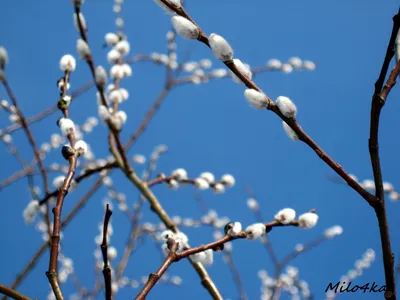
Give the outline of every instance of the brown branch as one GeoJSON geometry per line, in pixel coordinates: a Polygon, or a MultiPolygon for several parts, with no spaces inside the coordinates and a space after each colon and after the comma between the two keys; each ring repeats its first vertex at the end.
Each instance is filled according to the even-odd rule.
{"type": "Polygon", "coordinates": [[[386,101],[387,96],[396,82],[396,79],[400,72],[400,60],[393,69],[384,87],[383,85],[390,63],[394,55],[394,48],[396,37],[400,27],[400,10],[393,18],[393,27],[386,53],[379,77],[375,84],[374,94],[372,98],[369,145],[369,149],[374,178],[375,184],[376,197],[379,201],[373,206],[378,220],[380,233],[384,268],[385,272],[386,285],[387,289],[384,295],[386,299],[396,300],[396,285],[394,271],[394,255],[392,252],[386,210],[384,195],[382,174],[379,153],[379,135],[378,137],[379,127],[380,113],[386,101]]]}
{"type": "Polygon", "coordinates": [[[146,129],[148,125],[157,111],[168,94],[170,89],[169,87],[165,87],[158,96],[157,98],[149,110],[145,115],[144,118],[138,128],[135,132],[128,140],[125,145],[125,148],[128,149],[133,145],[146,129]]]}
{"type": "Polygon", "coordinates": [[[70,166],[69,171],[63,185],[60,189],[58,193],[57,201],[56,205],[53,209],[54,220],[54,224],[53,233],[51,239],[50,257],[49,268],[46,274],[52,287],[55,294],[57,300],[61,300],[64,299],[60,288],[57,279],[57,263],[58,257],[60,236],[61,226],[61,215],[63,203],[66,196],[74,175],[77,162],[77,157],[75,155],[69,158],[70,166]]]}
{"type": "MultiPolygon", "coordinates": [[[[83,174],[82,174],[78,176],[73,180],[78,184],[84,179],[89,177],[94,174],[99,173],[104,170],[107,170],[112,169],[118,167],[117,163],[115,162],[110,162],[103,166],[95,167],[97,168],[86,169],[83,174]]],[[[50,198],[55,196],[58,194],[58,190],[55,190],[45,197],[39,201],[39,205],[42,205],[46,203],[50,198]]]]}
{"type": "MultiPolygon", "coordinates": [[[[51,115],[58,110],[57,105],[53,105],[55,106],[50,107],[39,113],[31,117],[26,119],[28,125],[39,121],[51,115]]],[[[71,102],[75,101],[79,96],[87,91],[95,85],[95,81],[89,81],[71,93],[71,102]]],[[[129,64],[133,64],[137,62],[148,61],[153,61],[150,55],[140,54],[136,54],[128,59],[127,58],[125,62],[129,64]]],[[[0,138],[7,134],[9,134],[21,128],[21,124],[15,123],[0,132],[0,138]]]]}
{"type": "MultiPolygon", "coordinates": [[[[247,237],[247,233],[244,230],[235,236],[227,235],[220,239],[211,243],[192,248],[189,246],[186,247],[186,250],[179,252],[174,251],[171,249],[167,258],[157,273],[154,276],[154,273],[150,274],[149,280],[148,281],[142,290],[135,299],[136,300],[143,299],[154,286],[162,274],[167,270],[172,263],[177,262],[192,255],[211,249],[214,251],[218,251],[222,249],[224,244],[231,241],[239,239],[244,239],[247,237]],[[159,273],[160,269],[162,271],[161,275],[159,273]]],[[[294,226],[296,227],[300,225],[297,220],[296,220],[289,224],[282,224],[277,221],[274,221],[264,224],[266,228],[266,232],[270,232],[274,227],[283,227],[294,226]]],[[[173,239],[168,239],[167,244],[177,245],[173,239]]]]}
{"type": "Polygon", "coordinates": [[[274,300],[278,300],[280,295],[281,290],[281,286],[278,285],[280,276],[283,270],[289,263],[289,262],[293,260],[301,254],[307,252],[321,244],[322,242],[327,240],[327,237],[325,235],[321,235],[321,236],[310,242],[304,245],[300,252],[297,249],[286,255],[283,259],[279,261],[278,265],[275,271],[275,278],[277,281],[277,285],[275,285],[272,291],[271,299],[274,300]]]}
{"type": "Polygon", "coordinates": [[[30,300],[32,299],[20,293],[13,289],[8,287],[1,284],[0,285],[0,293],[4,294],[5,295],[17,300],[30,300]]]}
{"type": "MultiPolygon", "coordinates": [[[[238,70],[232,60],[223,62],[246,86],[248,88],[264,93],[270,104],[268,105],[267,109],[272,111],[293,129],[299,137],[299,139],[308,145],[312,149],[313,149],[318,156],[339,175],[358,193],[371,205],[377,201],[375,197],[364,189],[361,185],[351,178],[347,172],[345,172],[343,168],[325,153],[297,123],[295,118],[290,119],[282,115],[278,108],[270,97],[269,97],[256,85],[254,81],[248,79],[238,70]]],[[[210,48],[208,38],[204,32],[188,14],[183,8],[177,8],[166,0],[159,0],[164,4],[179,15],[184,17],[194,23],[199,28],[199,35],[198,40],[210,48]]]]}
{"type": "Polygon", "coordinates": [[[105,298],[106,300],[110,300],[112,299],[111,276],[111,270],[108,259],[108,252],[107,254],[108,246],[107,241],[108,227],[109,221],[112,214],[112,212],[109,207],[109,204],[106,204],[106,209],[103,226],[103,239],[101,244],[101,248],[103,259],[104,265],[103,269],[103,273],[105,285],[105,298]]]}
{"type": "MultiPolygon", "coordinates": [[[[70,212],[61,223],[61,228],[65,228],[72,220],[77,214],[80,210],[100,187],[101,187],[102,183],[102,178],[99,178],[89,190],[78,202],[70,212]]],[[[22,282],[23,280],[35,266],[39,259],[46,251],[49,246],[50,245],[45,241],[35,253],[28,263],[21,272],[17,276],[14,282],[12,283],[11,288],[14,289],[18,287],[22,282]]],[[[7,298],[6,296],[1,299],[6,300],[7,298]]]]}
{"type": "Polygon", "coordinates": [[[48,181],[47,175],[43,161],[42,161],[40,153],[37,147],[36,142],[30,130],[26,120],[21,110],[18,106],[16,98],[8,82],[5,77],[2,80],[3,85],[13,104],[15,108],[16,112],[16,113],[23,128],[30,144],[34,153],[34,154],[39,165],[39,168],[43,179],[44,189],[46,194],[49,192],[48,181]]]}
{"type": "MultiPolygon", "coordinates": [[[[279,262],[269,237],[262,237],[262,241],[265,246],[267,252],[270,257],[275,268],[276,269],[278,268],[279,262]]],[[[258,209],[252,209],[254,212],[257,221],[259,222],[263,222],[264,218],[259,207],[256,208],[258,209]]],[[[250,186],[246,186],[247,193],[248,193],[251,198],[256,199],[255,193],[254,192],[250,186]]]]}
{"type": "Polygon", "coordinates": [[[179,245],[180,244],[169,238],[168,242],[170,251],[167,257],[161,266],[156,273],[151,273],[147,282],[139,293],[135,298],[135,300],[141,300],[145,299],[148,294],[154,286],[155,286],[157,282],[165,272],[176,259],[176,252],[178,248],[179,245]]]}
{"type": "Polygon", "coordinates": [[[242,282],[239,271],[236,266],[233,259],[232,253],[225,251],[224,255],[225,257],[225,261],[227,264],[231,272],[234,281],[236,286],[241,300],[247,300],[248,298],[246,294],[246,291],[242,282]]]}
{"type": "MultiPolygon", "coordinates": [[[[135,206],[132,218],[131,219],[131,227],[128,240],[127,240],[122,258],[118,264],[116,270],[116,279],[117,281],[121,278],[128,263],[130,257],[132,253],[136,246],[136,240],[139,236],[142,231],[139,223],[141,216],[142,207],[146,199],[141,195],[140,195],[136,205],[135,206]]],[[[148,164],[147,171],[143,177],[143,181],[147,181],[155,170],[157,165],[157,162],[160,156],[159,155],[165,153],[162,151],[157,151],[152,153],[150,160],[148,164]],[[153,155],[153,154],[157,153],[157,155],[153,155]]]]}

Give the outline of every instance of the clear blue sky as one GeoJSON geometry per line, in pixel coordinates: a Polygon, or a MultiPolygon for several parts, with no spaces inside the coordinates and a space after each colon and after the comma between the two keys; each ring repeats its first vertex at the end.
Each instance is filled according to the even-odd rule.
{"type": "MultiPolygon", "coordinates": [[[[377,260],[356,283],[376,282],[384,285],[378,228],[373,211],[351,188],[331,182],[328,177],[334,173],[305,145],[288,139],[282,129],[280,120],[270,112],[252,110],[243,98],[243,87],[225,78],[197,86],[187,85],[172,91],[146,133],[135,146],[131,153],[149,154],[157,144],[168,144],[169,152],[160,162],[158,171],[168,173],[178,167],[186,167],[191,177],[208,170],[219,176],[228,172],[235,176],[237,185],[222,195],[214,195],[208,191],[200,193],[208,205],[222,215],[246,225],[254,222],[254,217],[247,207],[245,185],[250,185],[255,192],[267,222],[281,208],[292,207],[300,213],[316,207],[320,218],[318,226],[311,230],[288,228],[274,229],[270,236],[279,258],[291,251],[296,244],[310,241],[332,225],[340,224],[344,229],[343,235],[298,258],[292,265],[300,268],[300,278],[307,281],[316,299],[323,299],[326,286],[348,271],[367,248],[377,250],[377,260]]],[[[369,114],[373,86],[381,67],[392,25],[392,17],[398,10],[398,1],[316,1],[239,1],[187,0],[187,10],[206,33],[218,32],[231,43],[237,57],[253,66],[263,65],[270,57],[285,61],[293,56],[314,61],[318,65],[314,72],[267,73],[257,76],[255,82],[272,98],[282,95],[292,98],[298,107],[298,122],[346,170],[362,179],[372,177],[368,150],[369,114]]],[[[0,44],[7,48],[11,60],[6,73],[25,115],[30,116],[56,103],[58,95],[56,80],[62,75],[57,62],[66,53],[76,54],[75,47],[77,36],[72,19],[73,9],[70,1],[9,1],[2,1],[0,44]]],[[[24,179],[1,192],[2,204],[0,262],[0,283],[9,285],[37,248],[42,243],[41,236],[33,226],[25,226],[21,212],[31,199],[24,179]]],[[[77,276],[89,288],[93,284],[94,242],[98,224],[103,218],[102,201],[106,194],[104,187],[96,194],[64,233],[63,248],[66,255],[74,259],[77,276]]],[[[166,52],[165,34],[170,27],[169,17],[151,1],[126,1],[122,9],[132,53],[166,52]]],[[[164,78],[164,69],[149,62],[133,65],[133,76],[122,83],[130,91],[130,99],[122,105],[129,116],[123,132],[124,139],[133,132],[161,89],[164,78]]],[[[400,107],[400,87],[395,86],[382,113],[380,145],[384,179],[400,189],[398,170],[400,141],[397,136],[400,107]]],[[[261,269],[272,271],[272,264],[260,243],[239,241],[234,243],[233,254],[250,299],[258,299],[260,294],[257,271],[261,269]]],[[[87,0],[82,9],[89,26],[89,37],[96,64],[106,65],[106,50],[101,48],[105,33],[115,30],[112,0],[87,0]]],[[[197,276],[186,261],[171,267],[170,274],[183,277],[183,287],[157,286],[148,299],[206,299],[207,295],[199,283],[197,276]]],[[[171,191],[160,185],[154,191],[169,214],[197,218],[201,215],[190,188],[171,191]]],[[[133,256],[125,274],[133,279],[138,279],[156,270],[162,261],[149,238],[143,247],[133,256]]],[[[48,253],[18,289],[30,296],[44,299],[49,292],[45,272],[48,266],[48,253]]],[[[214,265],[207,269],[225,298],[237,299],[237,294],[231,276],[218,253],[214,265]]],[[[207,58],[213,59],[215,69],[223,66],[202,43],[178,39],[178,56],[183,57],[189,53],[192,60],[207,58]]],[[[95,93],[92,89],[71,107],[71,116],[79,125],[88,117],[97,114],[95,93]]],[[[61,113],[57,112],[46,120],[31,127],[39,144],[48,141],[51,134],[59,130],[55,123],[61,113]]],[[[389,202],[387,206],[394,254],[400,253],[400,242],[396,229],[400,222],[400,203],[389,202]]],[[[125,243],[128,225],[125,217],[117,210],[112,218],[114,228],[113,245],[120,249],[125,243]]],[[[98,158],[107,155],[106,129],[101,124],[87,139],[98,158]]],[[[20,168],[2,146],[1,180],[20,168]]],[[[213,240],[210,228],[188,230],[191,244],[196,245],[213,240]]],[[[80,60],[71,82],[74,89],[88,81],[90,73],[85,63],[80,60]]],[[[115,179],[116,187],[125,192],[130,204],[137,200],[137,191],[119,174],[115,179]]],[[[31,151],[21,130],[14,135],[15,142],[27,159],[31,157],[31,151]]],[[[68,211],[90,185],[85,184],[75,192],[68,195],[64,212],[68,211]]],[[[383,295],[363,294],[341,294],[340,299],[382,299],[383,295]]],[[[117,299],[132,299],[138,290],[125,288],[118,295],[117,299]]],[[[46,158],[46,163],[64,161],[58,151],[46,158]]],[[[143,221],[157,220],[146,205],[143,221]]],[[[9,126],[8,116],[2,112],[0,128],[9,126]]],[[[70,280],[63,288],[67,296],[74,290],[70,280]]],[[[0,88],[0,98],[7,98],[4,90],[0,88]]]]}

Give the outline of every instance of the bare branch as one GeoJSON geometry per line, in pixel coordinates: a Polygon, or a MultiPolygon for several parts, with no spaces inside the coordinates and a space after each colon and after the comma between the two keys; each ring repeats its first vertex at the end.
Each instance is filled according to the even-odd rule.
{"type": "Polygon", "coordinates": [[[1,293],[14,299],[19,300],[31,300],[31,298],[29,298],[22,294],[18,292],[17,291],[10,288],[1,284],[0,285],[0,293],[1,293]]]}
{"type": "Polygon", "coordinates": [[[396,79],[400,72],[400,60],[391,73],[385,85],[382,90],[383,83],[386,77],[390,62],[394,55],[394,48],[396,37],[400,27],[400,8],[399,11],[393,18],[393,27],[391,35],[384,60],[379,77],[375,84],[375,90],[372,98],[369,145],[369,149],[373,171],[375,184],[377,203],[373,206],[378,220],[381,239],[383,260],[384,264],[385,276],[387,289],[385,293],[385,299],[396,300],[396,285],[394,273],[394,255],[392,252],[385,204],[383,184],[379,153],[379,140],[378,136],[380,113],[383,106],[390,91],[396,82],[396,79]]]}
{"type": "Polygon", "coordinates": [[[112,212],[109,207],[109,204],[106,205],[106,210],[104,219],[103,230],[103,239],[101,244],[101,248],[103,259],[104,265],[103,269],[103,273],[105,285],[105,299],[107,300],[111,300],[112,298],[111,277],[111,270],[108,259],[108,246],[107,242],[108,226],[110,218],[112,214],[112,212]]]}

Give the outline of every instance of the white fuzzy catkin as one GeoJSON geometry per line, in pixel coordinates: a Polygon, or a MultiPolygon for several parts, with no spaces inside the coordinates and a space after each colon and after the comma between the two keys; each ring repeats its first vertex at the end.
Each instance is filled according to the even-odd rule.
{"type": "Polygon", "coordinates": [[[369,179],[366,179],[362,181],[361,184],[362,187],[368,190],[375,190],[375,182],[373,180],[369,179]]]}
{"type": "Polygon", "coordinates": [[[107,60],[110,64],[114,64],[118,62],[118,61],[121,57],[121,53],[115,49],[114,48],[110,50],[107,54],[107,60]]]}
{"type": "Polygon", "coordinates": [[[124,75],[124,77],[127,77],[132,76],[132,69],[130,65],[125,63],[126,64],[122,64],[121,67],[123,71],[124,75]]]}
{"type": "Polygon", "coordinates": [[[295,220],[296,214],[295,210],[294,210],[290,208],[286,208],[281,210],[275,215],[274,219],[275,218],[279,223],[284,224],[289,224],[295,220]]]}
{"type": "Polygon", "coordinates": [[[219,194],[224,193],[225,191],[225,186],[221,183],[216,183],[213,188],[213,192],[219,194]]]}
{"type": "Polygon", "coordinates": [[[98,66],[95,71],[95,78],[96,84],[102,87],[104,87],[107,83],[107,74],[105,70],[102,66],[98,66]]]}
{"type": "Polygon", "coordinates": [[[62,101],[67,105],[70,105],[71,103],[72,97],[70,95],[66,95],[62,97],[62,101]]]}
{"type": "Polygon", "coordinates": [[[271,69],[277,70],[281,68],[282,64],[282,62],[280,60],[276,59],[270,59],[267,63],[267,67],[271,69]]]}
{"type": "Polygon", "coordinates": [[[332,238],[343,233],[343,228],[341,226],[337,225],[334,226],[329,228],[325,230],[324,234],[326,238],[332,238]]]}
{"type": "Polygon", "coordinates": [[[75,142],[75,146],[74,149],[80,152],[81,152],[82,155],[86,154],[88,150],[88,146],[86,142],[82,140],[75,142]]]}
{"type": "Polygon", "coordinates": [[[305,213],[299,216],[299,223],[300,227],[305,228],[311,228],[315,226],[316,225],[319,218],[319,217],[317,214],[309,212],[310,213],[305,213]]]}
{"type": "Polygon", "coordinates": [[[115,64],[117,65],[113,65],[110,70],[110,76],[115,79],[122,79],[124,76],[124,71],[121,65],[119,65],[115,64]]]}
{"type": "Polygon", "coordinates": [[[23,216],[26,224],[31,224],[34,220],[39,209],[40,208],[39,203],[37,200],[32,200],[24,210],[23,212],[23,216]]]}
{"type": "Polygon", "coordinates": [[[113,33],[107,33],[105,36],[105,41],[108,46],[113,46],[118,43],[119,39],[119,36],[117,34],[113,33]]]}
{"type": "Polygon", "coordinates": [[[382,183],[384,192],[387,193],[394,191],[394,187],[393,184],[392,184],[389,182],[384,182],[382,183]]]}
{"type": "Polygon", "coordinates": [[[233,187],[235,184],[235,178],[230,174],[224,174],[221,178],[221,183],[228,187],[233,187]]]}
{"type": "Polygon", "coordinates": [[[125,111],[119,111],[116,114],[116,116],[120,121],[122,124],[125,124],[127,120],[127,115],[125,111]]]}
{"type": "Polygon", "coordinates": [[[177,190],[179,187],[179,182],[177,180],[173,179],[172,179],[168,181],[168,188],[175,190],[177,190]]]}
{"type": "Polygon", "coordinates": [[[99,117],[104,121],[110,120],[111,119],[111,115],[107,107],[103,105],[100,105],[98,111],[99,117]]]}
{"type": "Polygon", "coordinates": [[[293,140],[299,140],[299,137],[295,131],[284,121],[282,121],[282,124],[285,131],[288,137],[292,139],[293,140]]]}
{"type": "Polygon", "coordinates": [[[204,262],[206,259],[206,255],[203,250],[203,252],[199,252],[189,256],[189,257],[192,261],[196,263],[200,263],[204,264],[204,262]]]}
{"type": "Polygon", "coordinates": [[[283,96],[279,96],[276,101],[276,105],[277,105],[280,111],[284,116],[288,118],[294,118],[297,112],[297,108],[295,104],[287,97],[283,96]]]}
{"type": "Polygon", "coordinates": [[[264,224],[262,223],[256,223],[247,227],[246,229],[247,239],[249,239],[253,240],[259,238],[266,232],[266,228],[264,224]]]}
{"type": "Polygon", "coordinates": [[[234,222],[231,227],[227,230],[227,235],[233,236],[237,236],[242,230],[242,224],[239,222],[234,222]]]}
{"type": "Polygon", "coordinates": [[[306,61],[303,61],[303,68],[307,70],[311,71],[315,70],[316,66],[314,62],[308,60],[304,60],[306,61]]]}
{"type": "Polygon", "coordinates": [[[54,187],[54,188],[59,189],[57,188],[61,188],[61,187],[64,183],[64,181],[66,177],[61,175],[56,177],[55,177],[52,183],[54,187]]]}
{"type": "Polygon", "coordinates": [[[265,94],[259,92],[253,89],[247,89],[244,91],[244,95],[248,103],[254,108],[258,109],[267,108],[269,103],[268,99],[265,94]]]}
{"type": "Polygon", "coordinates": [[[395,42],[395,47],[394,47],[395,52],[395,56],[396,62],[399,62],[400,58],[400,31],[398,31],[395,42]]]}
{"type": "Polygon", "coordinates": [[[195,179],[195,184],[196,188],[198,188],[200,190],[205,190],[209,188],[209,182],[203,178],[199,178],[195,179]]]}
{"type": "Polygon", "coordinates": [[[115,46],[115,49],[123,56],[127,55],[129,53],[130,49],[130,45],[128,41],[126,40],[121,40],[123,41],[119,41],[115,46]]]}
{"type": "MultiPolygon", "coordinates": [[[[249,65],[247,64],[242,63],[239,59],[233,59],[233,61],[235,65],[238,70],[243,76],[249,80],[253,79],[252,78],[252,73],[249,65]]],[[[243,83],[241,79],[231,71],[232,78],[234,82],[239,83],[243,83]]]]}
{"type": "Polygon", "coordinates": [[[0,46],[0,69],[4,69],[5,66],[8,62],[8,54],[6,49],[2,46],[0,46]]]}
{"type": "Polygon", "coordinates": [[[256,211],[260,208],[259,207],[257,200],[253,198],[249,198],[247,201],[247,205],[252,211],[256,211]]]}
{"type": "Polygon", "coordinates": [[[87,43],[82,39],[78,39],[76,44],[78,55],[83,59],[87,59],[91,54],[90,48],[89,47],[87,43]]]}
{"type": "Polygon", "coordinates": [[[173,176],[178,180],[183,180],[187,179],[187,172],[186,170],[182,168],[179,168],[177,169],[172,172],[172,176],[173,176]]]}
{"type": "Polygon", "coordinates": [[[280,68],[282,72],[287,74],[292,72],[293,70],[293,69],[292,65],[291,65],[287,63],[283,64],[282,64],[281,68],[280,68]]]}
{"type": "Polygon", "coordinates": [[[176,32],[182,37],[186,39],[197,39],[199,35],[199,29],[197,26],[187,19],[181,16],[173,16],[171,19],[172,24],[176,32]]]}
{"type": "Polygon", "coordinates": [[[109,93],[109,98],[111,102],[121,103],[123,101],[123,97],[121,91],[118,89],[114,90],[109,93]]]}
{"type": "MultiPolygon", "coordinates": [[[[87,26],[86,21],[82,13],[80,12],[78,16],[83,30],[86,31],[87,31],[87,26]]],[[[74,23],[74,25],[78,33],[80,33],[80,30],[77,15],[75,12],[73,15],[74,23]]]]}
{"type": "MultiPolygon", "coordinates": [[[[166,5],[160,0],[155,0],[155,3],[159,5],[164,11],[170,14],[175,14],[175,12],[166,5]]],[[[166,0],[166,2],[167,2],[173,6],[177,8],[179,8],[183,5],[181,5],[181,0],[166,0]]]]}
{"type": "Polygon", "coordinates": [[[69,134],[73,134],[75,131],[75,127],[74,123],[71,119],[65,118],[61,118],[58,122],[58,124],[61,130],[62,134],[66,136],[69,134]]]}
{"type": "Polygon", "coordinates": [[[60,69],[65,72],[66,71],[67,71],[71,72],[75,70],[76,66],[76,62],[75,58],[71,55],[69,54],[67,54],[63,56],[62,57],[60,60],[60,69]]]}
{"type": "Polygon", "coordinates": [[[303,61],[298,57],[291,57],[288,62],[292,67],[296,69],[300,69],[302,67],[303,63],[303,61]]]}
{"type": "Polygon", "coordinates": [[[212,183],[215,181],[215,178],[213,174],[209,172],[204,172],[200,174],[199,178],[201,178],[205,180],[206,181],[211,184],[212,183]]]}
{"type": "Polygon", "coordinates": [[[215,56],[222,61],[228,61],[232,59],[233,55],[233,50],[232,48],[226,40],[221,36],[214,33],[212,33],[209,37],[209,43],[212,50],[215,56]]]}

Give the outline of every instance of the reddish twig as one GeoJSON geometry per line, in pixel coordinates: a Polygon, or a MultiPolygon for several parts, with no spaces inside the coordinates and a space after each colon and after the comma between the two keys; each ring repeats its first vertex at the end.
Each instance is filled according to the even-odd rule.
{"type": "Polygon", "coordinates": [[[107,254],[108,248],[107,237],[109,220],[112,214],[112,212],[109,207],[109,204],[107,204],[105,214],[103,226],[103,239],[101,245],[101,249],[104,263],[103,272],[105,287],[105,299],[107,300],[111,300],[112,298],[111,277],[111,270],[108,259],[108,252],[107,254]]]}
{"type": "Polygon", "coordinates": [[[69,158],[70,166],[68,173],[63,185],[60,189],[58,193],[57,201],[56,205],[53,209],[54,220],[54,224],[53,233],[51,239],[51,244],[50,257],[49,268],[46,274],[52,287],[55,294],[57,300],[61,300],[64,299],[58,284],[57,277],[57,263],[58,257],[60,236],[61,226],[61,215],[63,203],[66,196],[74,175],[77,161],[77,157],[75,155],[69,158]]]}
{"type": "Polygon", "coordinates": [[[396,285],[394,271],[394,255],[392,252],[389,232],[389,228],[387,219],[382,176],[379,153],[379,139],[378,135],[379,127],[380,113],[386,101],[387,96],[396,82],[396,78],[400,73],[400,60],[396,65],[391,72],[385,85],[383,86],[390,63],[394,55],[394,48],[396,37],[400,27],[400,8],[399,11],[393,18],[393,27],[386,53],[379,77],[375,84],[374,94],[372,98],[369,145],[369,149],[375,184],[376,196],[378,200],[374,208],[378,221],[381,239],[383,261],[385,273],[386,285],[387,289],[385,293],[385,299],[396,300],[396,285]]]}
{"type": "Polygon", "coordinates": [[[128,149],[132,146],[146,129],[151,120],[168,94],[170,89],[169,87],[165,87],[158,96],[157,98],[149,110],[145,115],[137,130],[135,132],[128,140],[125,145],[125,148],[128,149]]]}
{"type": "Polygon", "coordinates": [[[8,82],[5,78],[5,77],[1,80],[15,108],[16,112],[16,113],[23,128],[30,144],[32,148],[37,161],[39,165],[39,167],[43,180],[44,189],[46,194],[49,192],[48,181],[47,175],[43,161],[42,161],[40,153],[37,147],[36,142],[30,130],[27,122],[21,110],[18,106],[16,98],[8,82]]]}
{"type": "Polygon", "coordinates": [[[135,298],[135,300],[141,300],[145,299],[148,294],[158,281],[165,272],[176,259],[176,252],[178,248],[179,244],[170,238],[168,241],[169,245],[168,244],[169,248],[170,251],[167,257],[161,266],[156,273],[151,273],[147,282],[139,293],[135,298]]]}
{"type": "MultiPolygon", "coordinates": [[[[295,118],[290,119],[282,115],[278,108],[271,99],[266,94],[266,97],[270,103],[267,109],[272,111],[293,129],[299,137],[300,140],[307,144],[310,148],[314,150],[319,157],[327,164],[339,175],[358,193],[369,203],[371,204],[376,200],[374,196],[368,192],[344,171],[342,167],[331,158],[315,143],[297,123],[295,118]]],[[[208,38],[204,32],[188,14],[183,8],[176,8],[166,0],[160,0],[160,1],[178,14],[193,22],[199,28],[199,35],[198,40],[210,48],[208,38]]],[[[255,83],[244,76],[236,67],[232,60],[223,62],[247,87],[263,93],[263,92],[255,83]]]]}
{"type": "MultiPolygon", "coordinates": [[[[107,170],[115,168],[118,166],[116,162],[110,162],[103,166],[98,167],[85,170],[84,173],[76,177],[74,180],[77,184],[81,182],[84,179],[89,177],[94,174],[99,173],[104,170],[107,170]]],[[[42,205],[46,203],[50,198],[55,196],[58,194],[58,190],[55,190],[45,197],[39,201],[39,205],[42,205]]]]}
{"type": "Polygon", "coordinates": [[[234,281],[238,291],[240,298],[240,300],[247,300],[248,298],[242,281],[240,275],[239,271],[236,266],[233,259],[232,253],[230,252],[225,251],[224,255],[226,264],[227,264],[231,272],[234,281]]]}
{"type": "MultiPolygon", "coordinates": [[[[100,187],[101,187],[102,183],[102,177],[100,177],[89,190],[78,202],[70,212],[61,223],[61,228],[65,228],[72,220],[77,214],[80,210],[100,187]]],[[[29,262],[24,268],[17,276],[14,282],[12,283],[11,288],[14,289],[18,287],[22,282],[23,280],[36,265],[41,256],[46,252],[46,250],[49,246],[48,242],[44,242],[39,248],[32,257],[29,262]]],[[[1,299],[6,300],[7,298],[6,296],[1,299]]]]}
{"type": "Polygon", "coordinates": [[[1,284],[0,285],[0,293],[4,294],[5,295],[17,300],[30,300],[32,299],[20,293],[13,289],[8,287],[1,284]]]}
{"type": "MultiPolygon", "coordinates": [[[[186,247],[188,249],[177,253],[175,248],[174,252],[170,247],[171,243],[177,247],[177,243],[171,239],[168,240],[170,250],[169,254],[159,270],[155,273],[150,274],[149,280],[135,299],[136,300],[143,299],[155,285],[161,276],[169,267],[173,263],[190,256],[210,249],[214,251],[218,251],[222,249],[224,244],[231,241],[239,239],[244,239],[247,237],[247,233],[244,230],[235,236],[227,235],[220,239],[211,243],[199,246],[194,248],[186,247]]],[[[296,220],[289,224],[282,224],[277,221],[268,222],[264,224],[266,228],[266,232],[270,232],[274,227],[280,227],[299,226],[299,222],[296,220]]]]}

